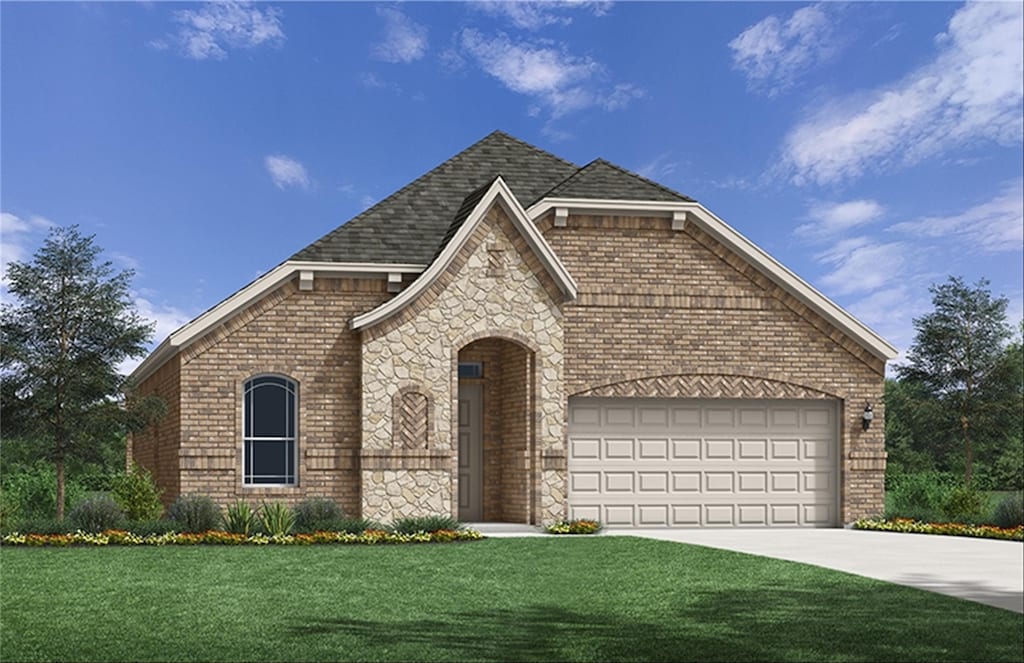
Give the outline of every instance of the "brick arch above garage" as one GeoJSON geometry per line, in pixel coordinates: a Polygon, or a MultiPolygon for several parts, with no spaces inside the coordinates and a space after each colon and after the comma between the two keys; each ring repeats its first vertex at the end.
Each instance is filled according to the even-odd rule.
{"type": "Polygon", "coordinates": [[[573,397],[637,397],[660,398],[722,398],[745,399],[832,399],[841,397],[807,386],[785,381],[761,377],[709,373],[705,374],[678,374],[636,378],[594,387],[569,395],[573,397]]]}

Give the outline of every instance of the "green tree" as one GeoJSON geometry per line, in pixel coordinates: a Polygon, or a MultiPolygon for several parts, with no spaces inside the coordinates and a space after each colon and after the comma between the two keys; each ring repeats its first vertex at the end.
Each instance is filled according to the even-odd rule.
{"type": "Polygon", "coordinates": [[[932,312],[914,320],[917,335],[908,353],[908,363],[897,368],[898,374],[921,390],[933,407],[927,409],[939,419],[949,434],[955,436],[963,450],[965,484],[972,483],[976,439],[992,439],[994,428],[1019,406],[1020,400],[1012,398],[1013,387],[1007,357],[1007,341],[1012,335],[1006,320],[1007,299],[993,297],[984,278],[973,286],[966,285],[961,278],[951,277],[946,283],[931,286],[934,308],[932,312]]]}
{"type": "Polygon", "coordinates": [[[31,262],[12,262],[7,266],[8,289],[16,301],[0,307],[0,374],[4,386],[0,393],[5,436],[16,436],[41,443],[56,472],[56,518],[63,519],[66,462],[92,454],[102,443],[161,415],[162,403],[154,398],[133,399],[129,409],[122,395],[127,384],[116,368],[124,359],[143,356],[154,327],[138,315],[129,296],[130,270],[115,273],[110,262],[99,262],[100,249],[92,236],[82,236],[76,226],[53,229],[31,262]]]}

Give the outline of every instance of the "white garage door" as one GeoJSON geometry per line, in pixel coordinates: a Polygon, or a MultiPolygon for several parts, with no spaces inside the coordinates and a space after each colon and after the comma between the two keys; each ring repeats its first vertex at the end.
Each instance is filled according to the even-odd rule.
{"type": "Polygon", "coordinates": [[[599,520],[610,527],[829,527],[837,525],[838,483],[837,402],[829,401],[643,399],[571,398],[569,421],[569,516],[599,520]]]}

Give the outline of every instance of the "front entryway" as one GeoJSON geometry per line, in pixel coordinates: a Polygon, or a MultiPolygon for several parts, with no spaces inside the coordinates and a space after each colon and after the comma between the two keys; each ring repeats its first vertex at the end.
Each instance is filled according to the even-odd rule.
{"type": "Polygon", "coordinates": [[[458,518],[462,521],[480,521],[483,516],[483,385],[478,383],[459,383],[458,404],[458,518]]]}
{"type": "Polygon", "coordinates": [[[458,395],[453,427],[457,432],[457,477],[458,518],[464,522],[495,522],[528,523],[533,522],[533,474],[535,470],[532,457],[535,407],[533,389],[534,353],[519,343],[505,338],[488,337],[467,343],[458,353],[458,395]]]}

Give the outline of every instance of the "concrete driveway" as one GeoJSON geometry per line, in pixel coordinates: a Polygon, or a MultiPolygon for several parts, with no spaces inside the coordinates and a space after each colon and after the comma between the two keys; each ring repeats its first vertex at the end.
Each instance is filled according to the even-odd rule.
{"type": "Polygon", "coordinates": [[[636,530],[609,530],[605,535],[625,535],[700,545],[810,564],[958,597],[1024,614],[1024,545],[1019,542],[932,535],[906,534],[845,529],[681,530],[640,529],[636,530]]]}
{"type": "MultiPolygon", "coordinates": [[[[810,564],[953,596],[1024,614],[1024,546],[1021,542],[948,536],[894,533],[847,529],[733,529],[711,530],[681,529],[604,530],[604,536],[634,536],[693,544],[810,564]]],[[[550,536],[529,525],[497,523],[468,524],[489,537],[550,536]]]]}

